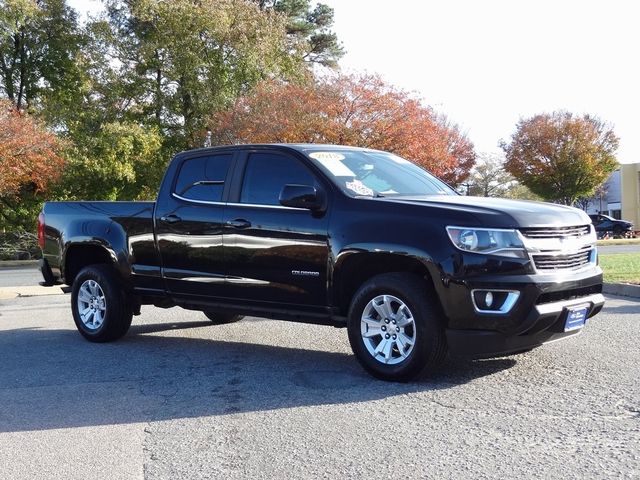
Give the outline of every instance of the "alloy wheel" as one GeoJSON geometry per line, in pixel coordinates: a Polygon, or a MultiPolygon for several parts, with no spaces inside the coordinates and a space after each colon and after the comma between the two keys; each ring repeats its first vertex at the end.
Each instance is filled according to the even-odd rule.
{"type": "Polygon", "coordinates": [[[392,365],[398,364],[406,360],[413,350],[416,342],[416,331],[414,318],[412,312],[403,301],[393,295],[378,295],[368,302],[363,311],[361,318],[361,334],[363,342],[367,350],[372,357],[383,364],[392,365]]]}

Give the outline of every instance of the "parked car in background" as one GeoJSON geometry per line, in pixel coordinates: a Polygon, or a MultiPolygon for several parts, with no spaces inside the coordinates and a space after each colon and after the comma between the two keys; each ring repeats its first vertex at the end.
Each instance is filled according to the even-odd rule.
{"type": "Polygon", "coordinates": [[[612,232],[616,235],[622,235],[628,232],[633,232],[633,223],[623,220],[617,220],[607,215],[599,214],[594,214],[589,216],[595,228],[596,232],[612,232]]]}

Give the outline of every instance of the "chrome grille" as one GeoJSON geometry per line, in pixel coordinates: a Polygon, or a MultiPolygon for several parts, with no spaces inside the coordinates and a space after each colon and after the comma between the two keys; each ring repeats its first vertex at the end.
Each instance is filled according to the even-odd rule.
{"type": "Polygon", "coordinates": [[[590,263],[590,259],[592,248],[589,247],[574,253],[553,255],[539,254],[532,255],[535,266],[537,270],[543,270],[547,271],[554,270],[578,269],[590,263]]]}
{"type": "Polygon", "coordinates": [[[581,225],[583,226],[559,227],[529,228],[520,229],[520,231],[526,238],[565,238],[572,237],[577,238],[589,234],[591,230],[591,225],[581,225]]]}

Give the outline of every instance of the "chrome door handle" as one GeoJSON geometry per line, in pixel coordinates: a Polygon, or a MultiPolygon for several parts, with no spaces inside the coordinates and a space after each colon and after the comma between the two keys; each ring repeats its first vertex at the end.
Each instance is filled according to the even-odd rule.
{"type": "Polygon", "coordinates": [[[174,214],[169,215],[160,217],[160,220],[164,222],[172,224],[175,223],[182,221],[181,217],[178,216],[174,214]]]}
{"type": "Polygon", "coordinates": [[[251,226],[251,222],[248,221],[244,219],[234,219],[236,220],[231,220],[226,222],[226,225],[237,229],[243,229],[248,228],[251,226]]]}

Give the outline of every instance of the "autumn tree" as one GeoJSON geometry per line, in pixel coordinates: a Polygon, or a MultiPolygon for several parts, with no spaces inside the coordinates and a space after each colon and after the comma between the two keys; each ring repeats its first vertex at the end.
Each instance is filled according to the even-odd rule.
{"type": "MultiPolygon", "coordinates": [[[[0,228],[15,227],[28,227],[20,213],[20,209],[34,204],[60,174],[63,164],[61,154],[62,144],[54,134],[46,130],[42,123],[30,116],[16,110],[11,101],[3,100],[0,103],[0,228]]],[[[29,219],[33,224],[35,216],[29,219]]]]}
{"type": "Polygon", "coordinates": [[[475,160],[473,145],[456,126],[411,95],[386,83],[376,76],[351,76],[341,75],[300,84],[272,81],[264,81],[250,94],[239,98],[231,108],[213,114],[209,123],[215,143],[259,143],[278,142],[331,143],[374,148],[393,152],[412,160],[453,184],[457,184],[467,176],[475,160]]]}
{"type": "Polygon", "coordinates": [[[618,139],[609,126],[598,118],[588,115],[579,116],[568,112],[556,112],[549,114],[541,114],[520,121],[509,143],[501,143],[507,157],[506,170],[533,192],[548,200],[570,205],[579,197],[592,196],[597,189],[617,167],[615,153],[618,147],[618,139]]]}

